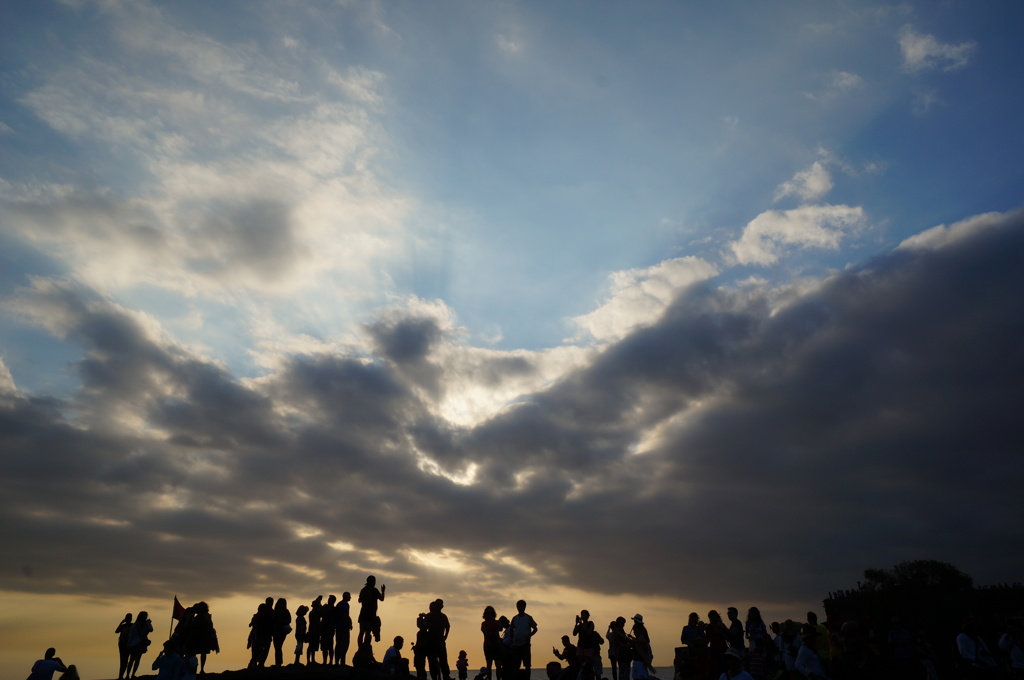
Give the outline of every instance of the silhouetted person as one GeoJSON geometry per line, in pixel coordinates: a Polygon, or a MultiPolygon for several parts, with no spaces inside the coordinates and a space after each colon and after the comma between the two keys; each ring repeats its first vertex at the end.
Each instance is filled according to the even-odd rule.
{"type": "Polygon", "coordinates": [[[427,676],[427,660],[430,645],[429,638],[430,634],[428,624],[427,613],[419,613],[416,620],[417,632],[415,641],[412,646],[413,654],[413,665],[415,669],[418,680],[426,680],[427,676]]]}
{"type": "Polygon", "coordinates": [[[201,668],[205,673],[205,663],[207,654],[211,652],[219,652],[219,645],[207,603],[201,601],[185,609],[171,637],[177,649],[185,660],[201,655],[201,668]]]}
{"type": "Polygon", "coordinates": [[[205,673],[205,664],[209,653],[220,653],[219,643],[208,605],[205,601],[201,601],[192,606],[194,617],[185,637],[184,652],[187,662],[189,657],[199,655],[199,673],[205,673]]]}
{"type": "Polygon", "coordinates": [[[312,602],[310,607],[307,637],[307,665],[317,665],[316,654],[319,650],[320,642],[320,630],[322,606],[322,595],[318,595],[312,602]]]}
{"type": "Polygon", "coordinates": [[[632,646],[624,628],[627,619],[621,616],[609,623],[606,635],[609,645],[609,656],[612,673],[610,680],[629,680],[632,657],[632,646]]]}
{"type": "Polygon", "coordinates": [[[353,671],[358,672],[364,672],[372,669],[377,665],[373,655],[372,646],[370,642],[357,645],[357,649],[352,659],[352,663],[353,671]]]}
{"type": "Polygon", "coordinates": [[[737,607],[727,607],[727,617],[729,621],[727,636],[727,642],[729,647],[733,647],[741,650],[745,649],[744,638],[744,629],[743,624],[739,621],[737,607]]]}
{"type": "Polygon", "coordinates": [[[183,657],[181,669],[180,680],[196,680],[199,666],[199,661],[195,654],[185,654],[183,657]]]}
{"type": "Polygon", "coordinates": [[[486,663],[487,680],[492,680],[492,665],[496,667],[497,680],[502,680],[502,668],[504,664],[504,646],[502,640],[503,627],[498,623],[496,611],[493,606],[488,606],[483,611],[481,629],[483,636],[483,650],[486,663]]]}
{"type": "Polygon", "coordinates": [[[119,669],[118,680],[123,680],[126,673],[130,656],[129,645],[132,621],[132,613],[127,613],[114,631],[118,635],[119,669]]]}
{"type": "Polygon", "coordinates": [[[251,652],[250,668],[261,668],[265,666],[272,642],[273,636],[274,613],[272,597],[268,597],[264,602],[259,605],[249,624],[251,628],[249,639],[251,652]]]}
{"type": "Polygon", "coordinates": [[[631,637],[634,654],[633,671],[633,678],[647,678],[655,672],[652,665],[653,659],[650,636],[643,621],[642,615],[638,613],[633,618],[634,623],[631,629],[631,637]]]}
{"type": "Polygon", "coordinates": [[[745,637],[750,643],[750,648],[753,648],[755,640],[764,640],[766,648],[769,641],[768,631],[766,626],[757,607],[753,606],[748,609],[744,630],[745,637]]]}
{"type": "Polygon", "coordinates": [[[148,619],[148,612],[140,611],[130,629],[129,642],[129,662],[127,672],[128,677],[135,678],[143,655],[147,651],[150,644],[149,635],[153,630],[152,622],[148,619]]]}
{"type": "Polygon", "coordinates": [[[813,612],[809,611],[807,614],[807,624],[813,628],[815,637],[814,639],[815,651],[822,663],[823,667],[827,669],[830,663],[831,655],[831,651],[829,645],[829,634],[826,626],[819,623],[817,615],[813,612]]]}
{"type": "Polygon", "coordinates": [[[571,639],[568,635],[563,635],[561,638],[563,648],[561,652],[553,646],[552,651],[555,657],[561,661],[565,662],[567,666],[562,672],[560,676],[561,680],[576,680],[580,670],[581,661],[578,652],[578,646],[572,644],[571,639]]]}
{"type": "Polygon", "coordinates": [[[351,592],[345,591],[342,596],[341,601],[336,604],[335,610],[337,622],[334,655],[335,664],[344,666],[350,644],[351,634],[353,623],[351,616],[351,592]]]}
{"type": "Polygon", "coordinates": [[[182,669],[183,659],[172,639],[164,643],[163,648],[154,660],[151,667],[153,671],[157,671],[157,680],[178,680],[182,674],[182,669]]]}
{"type": "Polygon", "coordinates": [[[595,625],[590,619],[590,612],[584,609],[576,617],[573,633],[577,638],[576,646],[581,665],[590,665],[596,678],[600,678],[603,671],[600,655],[600,647],[603,643],[603,638],[597,633],[595,625]]]}
{"type": "Polygon", "coordinates": [[[31,676],[32,680],[52,680],[53,673],[58,670],[63,671],[67,671],[68,669],[60,658],[55,656],[55,648],[50,647],[46,650],[43,658],[36,661],[33,665],[31,671],[31,676]]]}
{"type": "Polygon", "coordinates": [[[526,613],[527,604],[523,599],[516,602],[517,614],[510,620],[511,636],[511,643],[509,653],[512,673],[510,677],[506,672],[506,680],[514,680],[518,673],[520,667],[525,668],[525,678],[529,678],[532,665],[531,640],[538,630],[538,626],[532,616],[526,613]]]}
{"type": "Polygon", "coordinates": [[[360,612],[358,618],[359,627],[358,642],[360,646],[371,644],[371,638],[380,641],[380,620],[377,614],[378,603],[384,600],[386,586],[382,584],[380,591],[375,588],[376,580],[373,575],[369,575],[364,586],[359,593],[360,612]]]}
{"type": "Polygon", "coordinates": [[[436,663],[439,676],[445,680],[452,680],[447,656],[446,641],[450,631],[450,623],[447,615],[442,610],[444,605],[443,600],[439,598],[430,604],[428,616],[428,627],[430,632],[431,656],[436,663]]]}
{"type": "Polygon", "coordinates": [[[409,661],[401,656],[401,651],[404,645],[404,639],[400,636],[396,636],[393,641],[393,645],[387,650],[382,660],[382,672],[386,675],[398,675],[405,677],[409,675],[409,661]]]}
{"type": "Polygon", "coordinates": [[[323,663],[326,665],[332,665],[334,661],[334,643],[337,627],[336,596],[331,594],[321,610],[321,644],[320,644],[323,663]]]}
{"type": "Polygon", "coordinates": [[[301,659],[303,652],[303,646],[306,640],[307,634],[307,624],[306,615],[310,609],[306,605],[302,605],[296,610],[295,621],[295,641],[296,641],[294,665],[301,665],[301,659]]]}
{"type": "Polygon", "coordinates": [[[272,638],[274,647],[275,659],[274,665],[279,666],[283,665],[283,647],[284,643],[292,629],[291,622],[291,614],[288,608],[286,598],[278,598],[274,607],[272,629],[272,638]]]}

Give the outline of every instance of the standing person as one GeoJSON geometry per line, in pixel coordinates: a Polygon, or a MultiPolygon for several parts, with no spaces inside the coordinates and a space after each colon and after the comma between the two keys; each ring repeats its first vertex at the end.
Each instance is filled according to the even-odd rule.
{"type": "Polygon", "coordinates": [[[748,613],[746,618],[744,635],[750,643],[750,647],[753,648],[756,641],[760,640],[764,641],[766,647],[769,640],[767,628],[757,607],[752,606],[748,609],[748,613]]]}
{"type": "Polygon", "coordinates": [[[440,677],[446,680],[452,680],[447,654],[446,641],[450,633],[450,622],[446,614],[442,610],[444,606],[443,599],[439,598],[429,606],[428,624],[431,635],[433,653],[437,661],[440,677]]]}
{"type": "Polygon", "coordinates": [[[467,652],[464,650],[460,650],[457,660],[456,666],[457,666],[459,680],[468,680],[468,661],[467,652]]]}
{"type": "MultiPolygon", "coordinates": [[[[426,680],[427,676],[427,659],[429,655],[429,648],[430,644],[427,617],[427,613],[418,613],[416,623],[417,629],[417,633],[415,641],[412,646],[413,654],[413,665],[415,669],[418,680],[426,680]]],[[[432,672],[436,670],[436,666],[432,665],[431,668],[432,672]]]]}
{"type": "Polygon", "coordinates": [[[590,611],[583,609],[577,617],[572,634],[577,636],[577,650],[581,665],[586,664],[593,669],[595,678],[600,679],[603,671],[600,658],[600,646],[604,641],[596,632],[595,625],[590,619],[590,611]]]}
{"type": "Polygon", "coordinates": [[[807,624],[813,628],[815,637],[814,642],[816,652],[824,668],[828,669],[831,659],[831,651],[829,641],[830,635],[826,626],[819,623],[817,615],[813,612],[809,611],[807,614],[807,624]]]}
{"type": "Polygon", "coordinates": [[[292,618],[285,598],[281,597],[277,599],[273,612],[272,635],[275,657],[274,666],[278,667],[283,665],[283,647],[284,643],[292,629],[292,618]]]}
{"type": "Polygon", "coordinates": [[[615,619],[609,623],[605,634],[605,638],[608,643],[608,655],[610,664],[611,672],[610,680],[618,680],[618,655],[617,641],[614,635],[615,619]]]}
{"type": "Polygon", "coordinates": [[[311,604],[309,615],[309,620],[307,634],[307,666],[313,665],[317,665],[316,654],[319,650],[320,640],[320,629],[322,606],[322,595],[318,595],[311,604]]]}
{"type": "Polygon", "coordinates": [[[303,645],[306,639],[307,633],[307,625],[306,614],[310,609],[305,605],[300,605],[296,612],[295,619],[295,636],[296,644],[294,665],[301,666],[301,661],[303,650],[303,645]]]}
{"type": "Polygon", "coordinates": [[[484,610],[482,616],[481,630],[483,635],[483,650],[486,663],[486,674],[487,680],[492,680],[492,665],[496,667],[497,680],[501,680],[504,657],[504,647],[501,637],[503,631],[502,626],[498,623],[496,611],[493,606],[487,605],[484,610]]]}
{"type": "Polygon", "coordinates": [[[32,666],[30,678],[33,680],[52,680],[53,673],[58,670],[63,672],[68,670],[68,668],[59,657],[55,657],[55,648],[50,647],[46,650],[43,658],[36,661],[32,666]]]}
{"type": "Polygon", "coordinates": [[[130,629],[129,642],[129,662],[127,672],[128,677],[135,678],[142,658],[150,644],[149,635],[154,629],[146,611],[140,611],[130,629]]]}
{"type": "Polygon", "coordinates": [[[321,652],[324,665],[333,665],[334,661],[334,641],[337,627],[336,596],[332,594],[329,595],[327,603],[322,607],[321,614],[320,634],[321,636],[321,652]]]}
{"type": "Polygon", "coordinates": [[[653,665],[653,652],[651,646],[650,636],[643,621],[642,615],[638,613],[633,618],[634,623],[631,629],[635,656],[633,664],[634,678],[646,678],[655,673],[653,665]]]}
{"type": "Polygon", "coordinates": [[[335,664],[345,666],[345,660],[350,644],[351,631],[353,627],[350,604],[351,598],[351,592],[345,591],[342,596],[341,601],[337,604],[335,609],[337,621],[335,649],[335,664]]]}
{"type": "Polygon", "coordinates": [[[724,662],[723,655],[728,646],[728,630],[721,618],[720,614],[715,610],[709,610],[708,615],[708,622],[704,628],[708,643],[709,664],[713,675],[717,675],[724,671],[724,662]]]}
{"type": "Polygon", "coordinates": [[[688,617],[688,623],[682,628],[680,640],[687,650],[688,664],[695,669],[699,678],[706,679],[711,676],[706,625],[701,621],[698,612],[691,612],[688,617]]]}
{"type": "Polygon", "coordinates": [[[516,602],[517,614],[511,619],[509,627],[511,629],[510,662],[512,673],[510,678],[506,672],[506,680],[515,680],[521,665],[525,670],[525,678],[529,678],[532,665],[531,650],[531,639],[538,632],[538,627],[532,616],[526,613],[527,604],[523,599],[516,602]]]}
{"type": "Polygon", "coordinates": [[[609,655],[612,659],[613,674],[611,680],[630,680],[630,669],[633,659],[633,646],[625,630],[626,619],[620,616],[609,624],[609,655]],[[616,675],[615,669],[616,662],[618,667],[616,675]],[[612,656],[614,650],[614,658],[612,656]]]}
{"type": "Polygon", "coordinates": [[[130,636],[132,621],[132,614],[127,612],[125,616],[114,631],[118,636],[119,664],[119,669],[118,680],[123,680],[127,669],[130,656],[129,645],[130,636]]]}
{"type": "Polygon", "coordinates": [[[194,617],[185,640],[185,650],[186,662],[190,656],[199,655],[199,672],[204,674],[207,655],[212,652],[219,654],[220,650],[216,630],[213,624],[208,604],[203,600],[192,606],[194,617]]]}
{"type": "Polygon", "coordinates": [[[260,604],[250,623],[252,630],[250,637],[252,642],[250,668],[262,668],[266,665],[273,639],[274,613],[273,605],[275,600],[271,597],[267,597],[265,601],[260,604]]]}
{"type": "Polygon", "coordinates": [[[727,608],[727,617],[729,621],[727,640],[729,646],[742,650],[745,648],[744,641],[744,635],[745,633],[743,624],[739,621],[737,608],[731,606],[727,608]]]}
{"type": "Polygon", "coordinates": [[[380,621],[377,615],[378,602],[382,602],[385,598],[385,591],[386,587],[383,583],[379,591],[375,588],[376,580],[373,575],[369,575],[364,586],[361,590],[358,599],[360,606],[360,612],[358,617],[359,629],[357,640],[357,645],[361,648],[364,644],[369,648],[372,639],[380,640],[380,621]]]}

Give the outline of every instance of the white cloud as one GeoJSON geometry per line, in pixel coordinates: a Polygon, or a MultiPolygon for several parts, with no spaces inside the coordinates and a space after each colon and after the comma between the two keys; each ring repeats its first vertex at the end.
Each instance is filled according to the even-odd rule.
{"type": "Polygon", "coordinates": [[[829,172],[821,161],[816,161],[811,167],[796,173],[791,180],[785,182],[778,187],[774,198],[777,201],[784,197],[792,195],[797,196],[804,201],[816,201],[824,197],[834,186],[829,172]]]}
{"type": "Polygon", "coordinates": [[[845,71],[833,70],[830,74],[819,94],[808,92],[803,93],[810,99],[827,103],[857,90],[864,88],[865,84],[864,78],[857,74],[845,71]]]}
{"type": "Polygon", "coordinates": [[[917,33],[909,24],[902,28],[899,34],[899,43],[904,59],[903,69],[911,73],[931,68],[940,68],[946,71],[954,70],[967,65],[971,54],[977,45],[973,42],[965,42],[957,44],[940,42],[935,36],[917,33]]]}
{"type": "Polygon", "coordinates": [[[1024,211],[1015,211],[1007,213],[992,212],[980,214],[957,222],[949,226],[941,224],[907,238],[898,245],[896,250],[936,250],[957,242],[969,237],[978,232],[1002,225],[1010,221],[1019,220],[1024,211]]]}
{"type": "Polygon", "coordinates": [[[679,292],[689,285],[715,276],[718,272],[715,266],[699,258],[689,256],[664,261],[651,267],[626,270],[613,273],[610,277],[612,291],[609,299],[593,312],[573,318],[573,322],[586,334],[599,341],[615,341],[639,326],[651,323],[657,320],[679,292]]]}
{"type": "Polygon", "coordinates": [[[747,224],[740,239],[729,245],[739,264],[756,264],[767,265],[776,262],[781,255],[782,246],[795,246],[801,248],[817,248],[836,249],[848,230],[864,224],[865,218],[862,208],[843,205],[812,205],[784,211],[771,210],[761,213],[747,224]]]}
{"type": "Polygon", "coordinates": [[[16,385],[12,375],[9,369],[6,365],[1,355],[0,357],[0,395],[7,393],[13,393],[17,391],[16,385]]]}
{"type": "MultiPolygon", "coordinates": [[[[135,5],[109,7],[121,59],[74,54],[23,98],[24,103],[57,131],[77,139],[99,143],[135,163],[134,187],[117,187],[116,193],[141,196],[129,202],[65,192],[5,191],[18,204],[5,209],[20,237],[61,259],[77,279],[110,294],[143,285],[221,300],[227,294],[321,292],[334,297],[367,290],[379,295],[388,289],[388,263],[405,256],[403,237],[411,202],[385,185],[374,168],[379,149],[387,144],[387,136],[377,120],[383,101],[377,90],[384,77],[357,64],[338,71],[321,69],[322,81],[310,80],[302,55],[271,61],[247,46],[223,45],[202,34],[171,28],[157,9],[135,5]],[[159,57],[163,70],[141,74],[125,65],[159,57]],[[301,99],[300,107],[267,107],[262,101],[267,99],[301,99]]],[[[316,304],[317,295],[303,296],[303,304],[316,304]]]]}

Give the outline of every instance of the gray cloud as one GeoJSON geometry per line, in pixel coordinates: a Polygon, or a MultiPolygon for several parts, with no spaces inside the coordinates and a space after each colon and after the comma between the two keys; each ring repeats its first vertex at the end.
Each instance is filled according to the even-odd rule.
{"type": "MultiPolygon", "coordinates": [[[[1022,563],[1001,547],[1020,542],[1021,431],[1016,410],[1023,397],[1024,217],[1006,216],[938,248],[903,249],[838,274],[780,308],[778,291],[701,282],[683,290],[657,322],[635,330],[582,367],[473,427],[456,427],[437,415],[434,401],[459,370],[443,352],[453,333],[415,311],[391,310],[366,328],[374,356],[293,355],[273,374],[249,383],[163,337],[130,312],[68,285],[22,290],[36,322],[80,344],[82,392],[66,402],[4,392],[0,403],[0,541],[19,548],[0,555],[0,588],[32,591],[154,594],[195,581],[218,593],[259,593],[267,579],[300,595],[330,586],[357,587],[365,569],[390,574],[408,590],[481,600],[516,586],[558,582],[602,593],[657,593],[702,600],[777,602],[817,598],[854,580],[861,569],[917,557],[950,560],[982,581],[1014,579],[1022,563]],[[450,549],[476,575],[473,582],[425,567],[415,554],[450,549]],[[459,484],[446,477],[473,469],[474,483],[459,484]],[[510,555],[538,571],[524,571],[501,557],[510,555]]],[[[528,357],[496,358],[481,369],[497,381],[533,370],[528,357]]]]}

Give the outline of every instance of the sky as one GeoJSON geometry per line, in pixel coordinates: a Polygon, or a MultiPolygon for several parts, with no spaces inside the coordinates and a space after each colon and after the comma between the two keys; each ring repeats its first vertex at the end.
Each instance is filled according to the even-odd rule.
{"type": "Polygon", "coordinates": [[[266,595],[288,597],[293,609],[319,594],[357,592],[369,573],[388,585],[383,635],[413,635],[415,614],[440,595],[453,622],[453,642],[480,662],[479,612],[489,603],[508,615],[522,596],[541,626],[540,651],[571,630],[573,613],[587,607],[599,622],[643,612],[654,636],[655,666],[668,664],[688,611],[757,605],[771,618],[802,617],[832,590],[854,587],[863,570],[920,558],[951,562],[981,584],[1021,581],[1024,366],[1024,58],[1020,1],[865,2],[812,0],[696,2],[146,2],[45,0],[6,4],[0,35],[0,603],[0,674],[22,673],[51,645],[88,680],[115,676],[115,627],[125,612],[148,608],[161,636],[173,599],[209,601],[225,649],[209,670],[241,668],[248,617],[266,595]]]}

